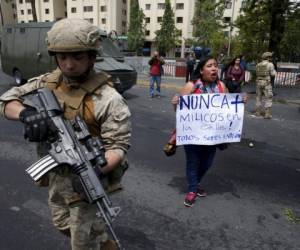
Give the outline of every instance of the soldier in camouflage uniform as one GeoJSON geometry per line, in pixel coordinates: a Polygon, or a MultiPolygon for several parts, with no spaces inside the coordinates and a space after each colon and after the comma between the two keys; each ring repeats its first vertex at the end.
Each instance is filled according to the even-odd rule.
{"type": "MultiPolygon", "coordinates": [[[[30,141],[39,141],[45,134],[45,122],[28,108],[22,105],[20,96],[38,88],[45,87],[53,91],[64,110],[64,116],[67,120],[79,115],[85,120],[92,135],[101,137],[106,150],[105,155],[108,163],[101,170],[105,177],[103,182],[109,192],[120,188],[120,180],[124,170],[124,164],[126,153],[130,145],[129,140],[131,135],[130,112],[124,100],[112,86],[109,75],[102,72],[95,72],[93,67],[100,45],[98,28],[92,25],[88,21],[77,19],[64,19],[55,23],[47,35],[47,44],[49,53],[55,57],[58,67],[54,72],[40,76],[31,80],[23,86],[15,87],[3,94],[0,98],[0,112],[8,119],[26,121],[27,116],[34,122],[30,124],[25,123],[27,136],[30,141]]],[[[60,167],[50,172],[47,178],[42,179],[40,185],[49,185],[49,203],[54,225],[64,234],[71,237],[72,250],[88,250],[111,249],[117,249],[114,241],[108,239],[104,222],[96,216],[96,207],[86,202],[78,184],[78,177],[66,167],[60,167]]]]}
{"type": "Polygon", "coordinates": [[[256,67],[256,78],[257,76],[256,82],[257,86],[256,87],[256,110],[255,115],[258,116],[262,115],[263,110],[262,109],[262,96],[265,96],[265,111],[264,118],[267,119],[271,119],[272,117],[271,109],[272,105],[272,97],[273,97],[271,81],[271,76],[275,76],[276,74],[273,63],[270,62],[270,61],[272,57],[272,53],[270,52],[266,52],[262,54],[262,62],[258,63],[256,67]]]}

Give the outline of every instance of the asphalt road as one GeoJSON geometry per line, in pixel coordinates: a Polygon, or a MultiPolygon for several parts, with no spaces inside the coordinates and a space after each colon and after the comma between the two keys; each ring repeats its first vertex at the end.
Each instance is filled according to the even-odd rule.
{"type": "MultiPolygon", "coordinates": [[[[203,250],[278,249],[295,250],[300,248],[300,210],[299,206],[300,184],[300,154],[299,143],[300,133],[298,105],[278,103],[274,104],[274,119],[269,121],[254,117],[251,112],[253,108],[253,96],[251,96],[246,108],[243,138],[241,143],[232,144],[226,151],[218,151],[214,165],[204,180],[204,184],[209,195],[205,198],[199,198],[193,208],[184,208],[183,201],[186,188],[184,158],[183,149],[179,148],[175,156],[168,158],[162,153],[162,148],[174,123],[175,116],[170,103],[171,97],[176,91],[173,87],[163,88],[163,98],[149,100],[146,86],[136,86],[124,95],[131,109],[133,126],[132,147],[129,153],[130,167],[124,178],[125,191],[112,196],[113,203],[122,207],[122,213],[114,224],[123,244],[127,250],[203,250]],[[248,146],[250,141],[254,143],[253,149],[248,146]]],[[[1,199],[0,214],[0,250],[10,250],[69,249],[68,240],[59,234],[52,225],[47,204],[47,190],[35,187],[23,170],[36,159],[35,146],[23,140],[21,124],[0,118],[1,129],[0,134],[0,195],[1,199]]],[[[0,74],[0,93],[12,86],[6,76],[0,74]]]]}

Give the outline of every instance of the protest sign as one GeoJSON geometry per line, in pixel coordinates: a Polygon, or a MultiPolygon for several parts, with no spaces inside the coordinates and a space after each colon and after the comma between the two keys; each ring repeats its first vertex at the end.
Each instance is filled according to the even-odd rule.
{"type": "Polygon", "coordinates": [[[241,94],[224,94],[214,93],[212,94],[196,94],[181,96],[176,111],[176,144],[179,145],[193,144],[200,145],[213,145],[222,143],[239,142],[241,139],[243,123],[244,109],[244,105],[241,94]]]}

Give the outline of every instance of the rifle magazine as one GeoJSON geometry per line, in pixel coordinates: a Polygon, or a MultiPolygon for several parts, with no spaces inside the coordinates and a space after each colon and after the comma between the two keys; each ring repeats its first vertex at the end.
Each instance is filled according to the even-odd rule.
{"type": "Polygon", "coordinates": [[[44,175],[54,168],[58,166],[58,164],[55,160],[51,155],[47,155],[26,169],[27,174],[36,182],[40,180],[44,175]]]}

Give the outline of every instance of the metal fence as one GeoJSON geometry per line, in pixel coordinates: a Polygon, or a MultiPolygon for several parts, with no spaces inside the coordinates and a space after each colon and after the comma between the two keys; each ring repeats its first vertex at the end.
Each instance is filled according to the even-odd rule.
{"type": "MultiPolygon", "coordinates": [[[[288,86],[292,86],[300,83],[300,68],[296,68],[292,66],[278,67],[277,74],[275,78],[275,85],[288,86]]],[[[183,77],[182,73],[185,72],[185,63],[181,61],[177,62],[174,60],[165,60],[165,65],[163,65],[164,73],[165,76],[171,76],[173,77],[178,76],[178,72],[181,72],[179,76],[183,77]]],[[[148,74],[150,68],[148,64],[150,57],[125,57],[125,59],[130,65],[136,69],[138,73],[148,74]]],[[[250,82],[254,80],[253,73],[256,67],[253,67],[245,72],[245,81],[250,82]]],[[[219,72],[220,75],[220,69],[219,72]]]]}

